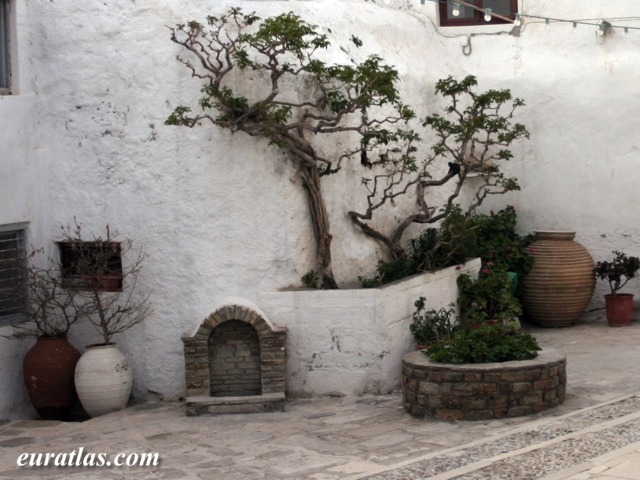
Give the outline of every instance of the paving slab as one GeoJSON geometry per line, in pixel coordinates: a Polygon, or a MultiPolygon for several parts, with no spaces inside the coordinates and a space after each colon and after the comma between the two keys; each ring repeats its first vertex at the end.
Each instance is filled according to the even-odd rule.
{"type": "Polygon", "coordinates": [[[624,328],[608,328],[602,310],[586,314],[576,326],[559,329],[544,329],[524,324],[543,345],[567,354],[568,386],[565,404],[534,416],[474,422],[451,422],[414,418],[404,412],[400,393],[352,398],[321,397],[288,400],[285,412],[187,417],[183,403],[150,402],[83,422],[44,422],[32,420],[0,422],[0,478],[93,480],[98,479],[193,479],[250,480],[255,479],[380,480],[424,478],[511,479],[544,478],[548,480],[574,479],[640,478],[634,470],[640,470],[640,366],[640,323],[624,328]],[[121,453],[158,453],[160,465],[147,467],[18,467],[17,460],[22,453],[70,453],[82,449],[85,455],[103,453],[111,457],[121,453]]]}

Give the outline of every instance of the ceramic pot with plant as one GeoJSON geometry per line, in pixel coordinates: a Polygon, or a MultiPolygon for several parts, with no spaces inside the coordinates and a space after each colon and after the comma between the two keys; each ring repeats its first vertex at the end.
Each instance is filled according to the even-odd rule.
{"type": "Polygon", "coordinates": [[[627,293],[617,293],[626,285],[630,279],[634,278],[640,268],[640,258],[632,256],[628,256],[624,253],[619,251],[612,251],[613,259],[609,261],[598,261],[595,265],[594,270],[595,276],[601,280],[606,280],[610,288],[610,294],[604,294],[605,300],[606,314],[609,325],[615,327],[630,326],[633,316],[633,294],[627,293]]]}
{"type": "Polygon", "coordinates": [[[134,252],[130,241],[119,242],[116,232],[112,232],[107,225],[105,235],[86,240],[82,236],[81,227],[77,222],[74,229],[66,228],[63,244],[68,250],[70,258],[69,270],[81,280],[77,287],[89,321],[102,338],[99,343],[89,345],[78,362],[75,371],[75,382],[78,396],[86,412],[93,417],[119,410],[127,405],[132,389],[133,379],[132,370],[126,357],[117,347],[113,337],[128,330],[144,320],[151,313],[148,302],[149,294],[136,291],[137,280],[146,256],[141,252],[134,252]],[[117,287],[115,282],[103,282],[104,278],[117,279],[117,287]]]}
{"type": "Polygon", "coordinates": [[[42,419],[68,420],[77,398],[74,383],[74,371],[81,353],[69,342],[67,336],[72,326],[87,315],[87,311],[75,290],[69,290],[63,287],[60,265],[53,260],[40,258],[43,251],[33,251],[24,265],[17,265],[16,270],[27,280],[23,304],[25,314],[13,322],[13,332],[5,338],[19,339],[36,338],[36,343],[25,355],[23,363],[23,378],[30,401],[42,419]],[[37,263],[54,264],[50,267],[35,266],[37,263]]]}

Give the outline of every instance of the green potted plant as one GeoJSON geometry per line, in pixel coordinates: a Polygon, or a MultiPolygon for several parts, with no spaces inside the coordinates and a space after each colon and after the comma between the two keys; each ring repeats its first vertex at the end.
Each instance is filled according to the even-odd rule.
{"type": "Polygon", "coordinates": [[[79,292],[63,288],[60,264],[50,259],[45,260],[51,267],[36,266],[46,262],[42,258],[42,250],[32,251],[25,263],[16,266],[14,271],[25,279],[26,288],[23,295],[24,314],[13,323],[13,332],[5,338],[19,339],[36,338],[36,343],[25,355],[23,363],[23,378],[30,401],[42,419],[67,420],[77,399],[74,384],[74,371],[81,353],[68,341],[67,336],[72,326],[87,315],[87,310],[79,296],[79,292]]]}
{"type": "Polygon", "coordinates": [[[455,327],[455,322],[451,322],[455,312],[455,305],[451,303],[447,309],[443,307],[438,310],[433,309],[427,310],[425,297],[421,297],[414,303],[416,310],[413,315],[413,321],[410,326],[410,330],[417,345],[418,349],[424,349],[435,343],[449,339],[453,332],[455,327]]]}
{"type": "Polygon", "coordinates": [[[618,293],[619,290],[625,286],[630,279],[635,277],[640,267],[640,258],[632,256],[628,256],[624,253],[619,251],[612,251],[613,259],[610,261],[598,261],[594,268],[594,275],[601,280],[606,280],[609,285],[611,294],[604,294],[605,300],[606,314],[609,325],[614,327],[629,326],[632,320],[633,314],[633,294],[627,293],[618,293]]]}
{"type": "Polygon", "coordinates": [[[463,274],[458,277],[457,282],[459,289],[459,301],[462,324],[468,327],[475,328],[488,324],[507,324],[513,321],[517,321],[522,312],[521,303],[512,295],[511,280],[505,271],[492,271],[484,267],[476,280],[472,279],[468,274],[463,274]]]}

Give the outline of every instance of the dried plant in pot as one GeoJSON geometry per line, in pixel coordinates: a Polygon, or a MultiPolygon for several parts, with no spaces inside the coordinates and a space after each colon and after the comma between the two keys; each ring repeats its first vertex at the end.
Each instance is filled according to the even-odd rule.
{"type": "Polygon", "coordinates": [[[151,312],[149,305],[149,293],[138,292],[138,278],[146,255],[141,251],[134,251],[132,241],[120,241],[117,234],[107,226],[103,236],[95,236],[88,240],[83,237],[81,226],[76,222],[75,227],[64,229],[64,240],[59,244],[63,255],[63,271],[71,289],[77,290],[86,310],[88,320],[101,336],[101,342],[88,346],[78,362],[75,373],[76,388],[83,407],[90,416],[94,417],[125,408],[132,390],[133,376],[127,358],[117,347],[113,340],[115,335],[123,333],[143,321],[151,312]]]}
{"type": "Polygon", "coordinates": [[[640,258],[632,256],[628,256],[624,253],[619,251],[612,251],[613,259],[610,261],[599,261],[595,264],[594,273],[598,279],[607,281],[609,285],[611,293],[605,295],[606,314],[609,325],[615,327],[626,326],[630,326],[633,316],[633,294],[627,293],[617,293],[626,285],[630,279],[634,278],[640,268],[640,258]]]}
{"type": "Polygon", "coordinates": [[[72,326],[87,315],[88,311],[78,292],[67,290],[63,285],[61,271],[59,263],[45,257],[42,250],[32,250],[27,259],[18,260],[12,270],[15,275],[22,278],[26,287],[20,294],[24,314],[19,316],[12,325],[14,331],[4,338],[18,339],[35,338],[37,343],[25,354],[23,365],[23,378],[30,401],[42,419],[68,420],[77,398],[74,383],[74,371],[81,354],[68,340],[67,336],[72,326]],[[44,264],[49,266],[37,266],[44,264]]]}

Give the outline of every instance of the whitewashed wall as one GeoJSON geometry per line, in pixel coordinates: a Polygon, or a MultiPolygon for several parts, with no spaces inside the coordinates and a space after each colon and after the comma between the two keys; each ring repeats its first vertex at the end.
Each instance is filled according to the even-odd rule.
{"type": "MultiPolygon", "coordinates": [[[[184,367],[180,335],[200,323],[224,297],[241,296],[257,302],[260,293],[295,285],[311,266],[313,248],[306,218],[307,208],[300,184],[281,154],[261,141],[207,127],[190,130],[162,125],[174,106],[197,97],[199,86],[175,60],[178,49],[168,40],[168,25],[223,11],[227,5],[239,4],[264,16],[293,10],[313,23],[332,28],[336,58],[346,59],[337,47],[355,34],[365,42],[358,58],[377,52],[400,70],[402,93],[421,115],[436,105],[432,95],[435,80],[450,75],[476,74],[483,88],[509,88],[528,102],[519,119],[530,127],[532,140],[514,148],[513,173],[521,179],[522,191],[494,204],[514,203],[520,214],[522,230],[570,228],[597,259],[615,247],[640,256],[640,225],[635,214],[640,96],[638,92],[640,31],[597,38],[593,27],[529,22],[515,36],[509,26],[438,28],[435,3],[380,3],[341,0],[303,1],[209,2],[178,0],[114,0],[110,2],[17,2],[17,95],[0,98],[0,198],[0,223],[29,222],[31,240],[42,246],[58,239],[59,226],[77,217],[91,231],[109,224],[151,254],[141,284],[153,290],[154,316],[117,340],[134,362],[136,396],[156,395],[171,399],[184,394],[184,367]],[[472,54],[465,55],[462,48],[471,34],[496,33],[471,37],[472,54]]],[[[356,202],[343,194],[357,186],[360,173],[349,167],[325,184],[333,221],[335,270],[339,282],[349,286],[358,275],[370,273],[379,254],[376,245],[354,230],[344,213],[356,202]]],[[[635,1],[554,2],[525,0],[523,12],[557,18],[640,17],[635,1]]],[[[25,397],[21,386],[14,385],[17,368],[0,374],[0,409],[0,416],[12,413],[25,397]]],[[[25,346],[0,340],[0,349],[13,363],[25,346]]],[[[80,329],[73,340],[78,347],[98,339],[87,329],[80,329]]]]}

